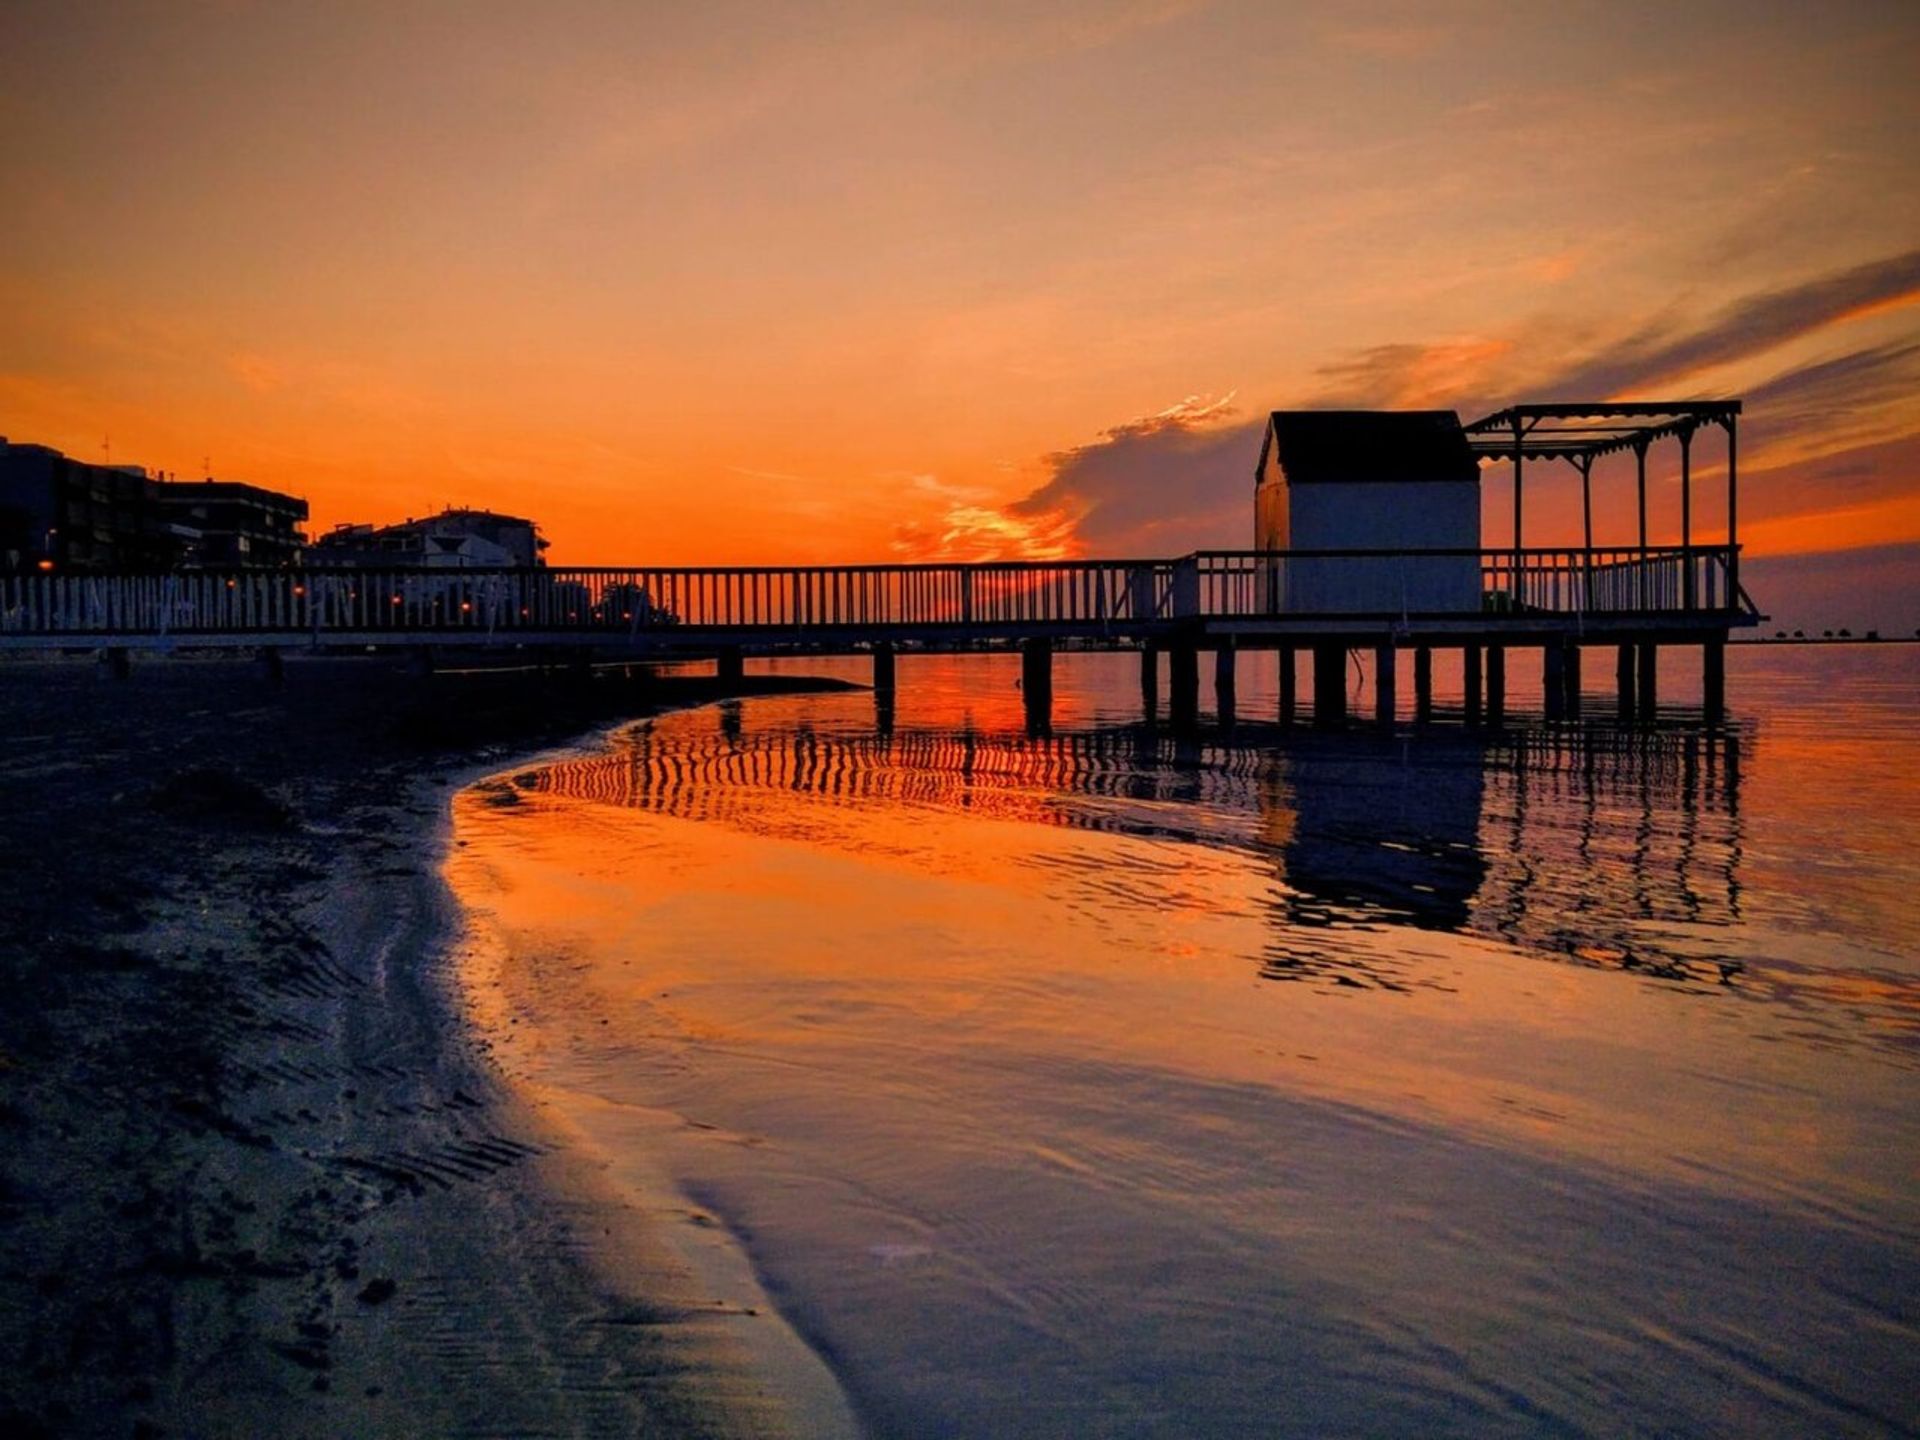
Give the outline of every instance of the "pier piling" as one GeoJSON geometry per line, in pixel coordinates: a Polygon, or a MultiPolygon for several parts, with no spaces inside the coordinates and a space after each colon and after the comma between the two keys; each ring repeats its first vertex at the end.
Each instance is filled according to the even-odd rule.
{"type": "Polygon", "coordinates": [[[1582,690],[1582,650],[1577,642],[1569,640],[1564,643],[1564,656],[1562,667],[1564,682],[1564,714],[1571,719],[1578,719],[1581,712],[1582,690]]]}
{"type": "Polygon", "coordinates": [[[737,683],[743,678],[744,668],[744,656],[740,647],[724,647],[716,654],[716,676],[724,683],[737,683]]]}
{"type": "Polygon", "coordinates": [[[879,642],[872,647],[873,677],[873,686],[876,696],[891,700],[896,692],[896,656],[894,646],[888,642],[879,642]]]}
{"type": "Polygon", "coordinates": [[[1542,684],[1544,712],[1549,721],[1562,719],[1565,715],[1566,679],[1565,673],[1566,649],[1559,641],[1550,641],[1542,649],[1542,684]]]}
{"type": "Polygon", "coordinates": [[[1346,650],[1344,645],[1335,643],[1318,643],[1313,648],[1313,705],[1315,726],[1321,728],[1341,728],[1346,719],[1346,650]]]}
{"type": "Polygon", "coordinates": [[[1033,637],[1022,642],[1022,688],[1027,724],[1030,731],[1044,732],[1050,725],[1052,697],[1052,680],[1053,641],[1044,637],[1033,637]]]}
{"type": "Polygon", "coordinates": [[[1725,647],[1722,641],[1710,640],[1703,646],[1703,715],[1708,724],[1720,724],[1725,718],[1725,647]]]}
{"type": "Polygon", "coordinates": [[[1284,726],[1295,723],[1297,707],[1297,650],[1291,646],[1282,646],[1278,651],[1279,722],[1284,726]]]}
{"type": "Polygon", "coordinates": [[[1177,728],[1190,728],[1198,722],[1198,655],[1193,643],[1183,641],[1170,647],[1168,652],[1169,690],[1169,719],[1177,728]]]}
{"type": "Polygon", "coordinates": [[[1488,645],[1486,652],[1486,708],[1488,723],[1496,727],[1503,723],[1506,691],[1506,647],[1497,645],[1488,645]]]}
{"type": "Polygon", "coordinates": [[[1655,642],[1648,641],[1639,643],[1637,662],[1637,694],[1636,713],[1639,720],[1650,724],[1656,716],[1658,697],[1658,646],[1655,642]]]}
{"type": "Polygon", "coordinates": [[[1236,691],[1236,646],[1231,636],[1221,640],[1215,652],[1215,670],[1216,710],[1220,725],[1229,726],[1234,722],[1237,696],[1236,691]]]}
{"type": "Polygon", "coordinates": [[[1375,716],[1377,723],[1391,728],[1395,720],[1397,705],[1397,655],[1395,647],[1389,643],[1375,646],[1375,716]]]}
{"type": "Polygon", "coordinates": [[[1635,647],[1631,644],[1622,644],[1617,647],[1616,670],[1617,704],[1618,718],[1623,721],[1630,720],[1634,712],[1635,698],[1635,647]]]}
{"type": "Polygon", "coordinates": [[[1465,645],[1462,652],[1463,674],[1463,705],[1465,722],[1470,725],[1477,725],[1481,722],[1482,702],[1482,651],[1479,645],[1465,645]]]}

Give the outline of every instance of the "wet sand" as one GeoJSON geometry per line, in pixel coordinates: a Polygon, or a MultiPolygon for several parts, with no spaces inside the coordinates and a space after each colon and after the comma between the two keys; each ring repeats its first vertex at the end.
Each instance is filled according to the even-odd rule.
{"type": "MultiPolygon", "coordinates": [[[[0,666],[0,1263],[0,1434],[31,1435],[809,1434],[833,1402],[830,1382],[769,1309],[740,1300],[751,1279],[722,1253],[690,1254],[631,1193],[606,1184],[594,1159],[515,1093],[462,1018],[451,966],[457,919],[438,874],[451,787],[625,716],[718,698],[708,678],[418,676],[376,660],[294,660],[277,689],[245,663],[172,657],[115,683],[85,661],[0,666]]],[[[733,694],[803,685],[751,677],[733,694]]]]}

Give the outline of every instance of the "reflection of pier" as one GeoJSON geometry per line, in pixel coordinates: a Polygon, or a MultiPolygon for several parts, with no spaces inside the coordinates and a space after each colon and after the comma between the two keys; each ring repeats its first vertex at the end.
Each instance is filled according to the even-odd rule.
{"type": "Polygon", "coordinates": [[[1533,953],[1687,980],[1719,981],[1724,969],[1699,930],[1733,924],[1740,909],[1739,731],[1531,728],[1484,739],[1457,730],[1415,747],[1374,736],[1297,734],[1282,745],[1236,743],[1219,734],[1187,740],[1139,726],[1040,737],[986,732],[912,731],[890,734],[806,727],[755,733],[733,716],[716,728],[708,718],[675,717],[630,731],[606,754],[557,764],[522,780],[539,792],[814,841],[822,838],[809,806],[780,803],[793,797],[849,806],[929,806],[992,818],[1197,842],[1266,857],[1276,877],[1266,976],[1385,988],[1421,982],[1419,942],[1367,939],[1405,929],[1496,936],[1533,953]]]}

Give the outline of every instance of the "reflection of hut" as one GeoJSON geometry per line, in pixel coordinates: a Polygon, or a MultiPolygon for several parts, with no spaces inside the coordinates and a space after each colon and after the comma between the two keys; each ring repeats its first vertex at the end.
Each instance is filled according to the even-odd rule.
{"type": "Polygon", "coordinates": [[[1326,738],[1288,749],[1283,779],[1263,795],[1264,806],[1291,806],[1291,826],[1269,821],[1262,826],[1268,836],[1285,836],[1280,848],[1285,882],[1299,897],[1292,908],[1317,905],[1339,912],[1333,919],[1385,918],[1441,930],[1464,927],[1487,868],[1478,846],[1483,786],[1483,755],[1476,745],[1452,745],[1435,738],[1411,764],[1399,750],[1365,738],[1326,738]]]}
{"type": "Polygon", "coordinates": [[[1275,559],[1266,573],[1265,608],[1272,612],[1382,614],[1478,611],[1481,602],[1478,554],[1418,557],[1403,552],[1435,549],[1477,551],[1480,543],[1480,489],[1477,463],[1456,414],[1450,411],[1274,411],[1264,439],[1256,479],[1255,548],[1265,551],[1395,551],[1394,555],[1275,559]]]}

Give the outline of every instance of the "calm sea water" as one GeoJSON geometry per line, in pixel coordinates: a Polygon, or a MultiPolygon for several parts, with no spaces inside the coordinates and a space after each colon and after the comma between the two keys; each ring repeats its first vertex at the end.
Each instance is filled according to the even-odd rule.
{"type": "Polygon", "coordinates": [[[1920,1406],[1920,649],[1733,651],[1730,725],[1708,731],[1685,713],[1698,676],[1669,665],[1674,710],[1653,730],[1528,720],[1538,685],[1516,671],[1506,731],[1325,735],[1275,729],[1272,661],[1243,660],[1238,725],[1183,740],[1142,724],[1131,656],[1062,657],[1051,735],[1027,733],[1011,657],[902,658],[896,712],[883,719],[866,693],[771,699],[667,716],[621,734],[607,752],[476,788],[458,799],[452,880],[490,962],[473,970],[510,1065],[633,1176],[662,1176],[739,1238],[783,1313],[830,1363],[879,1435],[1798,1435],[1915,1433],[1920,1406]]]}

